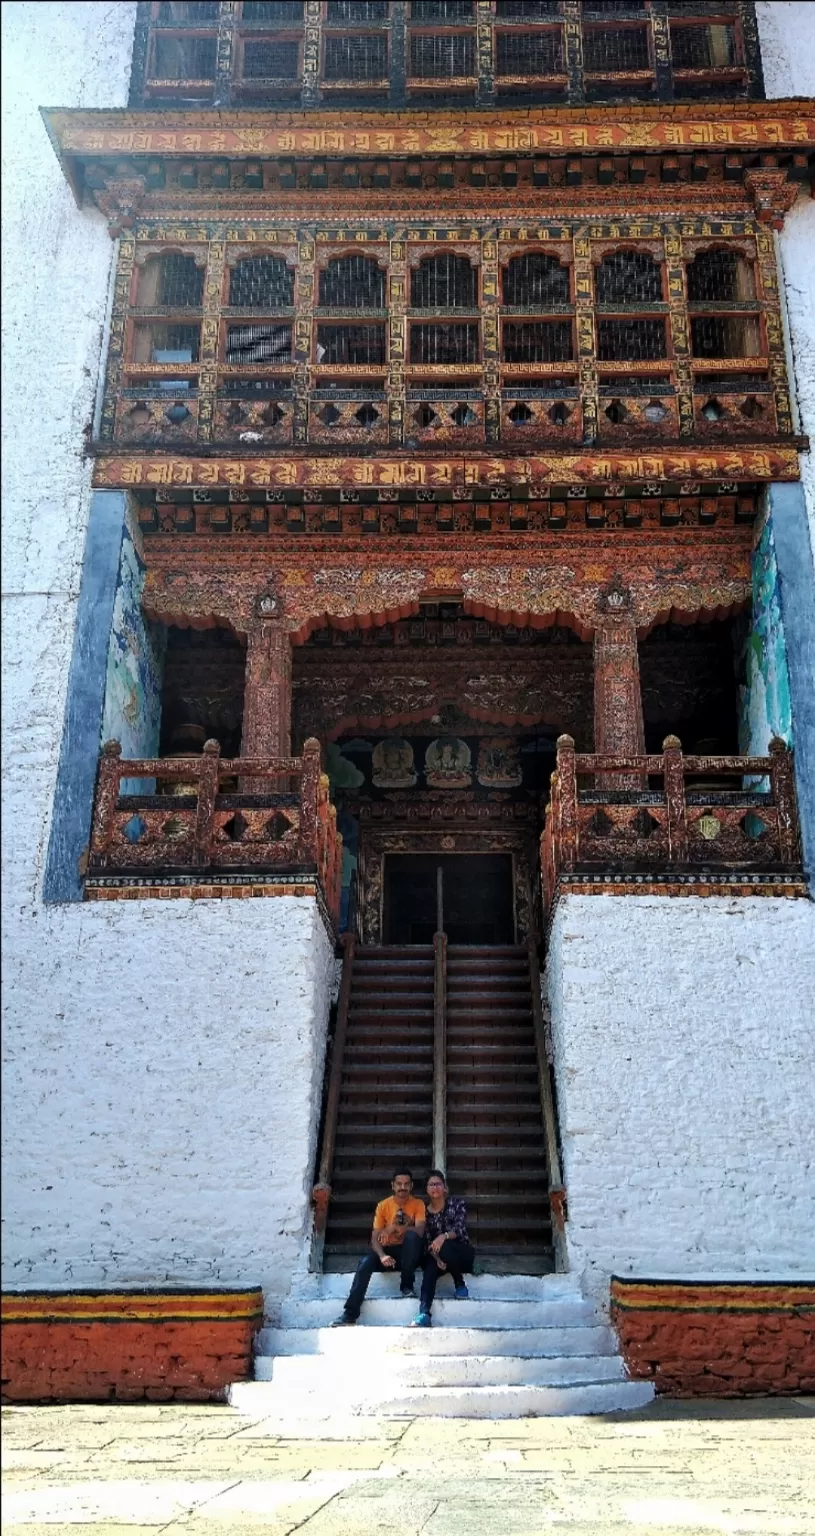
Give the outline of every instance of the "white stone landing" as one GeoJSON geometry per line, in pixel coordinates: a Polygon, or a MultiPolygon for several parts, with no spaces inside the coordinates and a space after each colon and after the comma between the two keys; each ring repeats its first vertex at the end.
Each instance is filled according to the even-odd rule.
{"type": "Polygon", "coordinates": [[[451,1300],[449,1281],[439,1282],[431,1329],[410,1328],[419,1306],[398,1296],[398,1276],[375,1275],[358,1325],[334,1330],[329,1325],[340,1313],[352,1279],[349,1273],[309,1278],[282,1306],[279,1327],[261,1329],[256,1342],[255,1381],[230,1388],[230,1403],[242,1412],[294,1419],[326,1419],[337,1414],[485,1418],[593,1414],[641,1407],[653,1398],[652,1384],[629,1381],[613,1332],[570,1276],[469,1276],[470,1302],[451,1300]]]}

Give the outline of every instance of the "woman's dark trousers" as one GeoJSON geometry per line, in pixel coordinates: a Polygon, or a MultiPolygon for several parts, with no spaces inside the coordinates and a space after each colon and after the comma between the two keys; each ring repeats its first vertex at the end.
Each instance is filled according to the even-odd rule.
{"type": "Polygon", "coordinates": [[[371,1248],[359,1262],[344,1310],[346,1316],[354,1320],[358,1319],[371,1277],[375,1272],[400,1273],[400,1290],[402,1294],[412,1291],[416,1269],[421,1257],[424,1240],[415,1230],[407,1230],[400,1245],[383,1246],[383,1252],[396,1261],[396,1271],[386,1270],[378,1256],[371,1248]]]}
{"type": "MultiPolygon", "coordinates": [[[[465,1273],[472,1273],[474,1258],[474,1249],[470,1243],[451,1238],[442,1245],[439,1256],[445,1264],[456,1285],[461,1283],[460,1277],[465,1273]]],[[[439,1270],[434,1255],[428,1253],[423,1262],[423,1277],[421,1289],[420,1310],[427,1313],[431,1312],[437,1284],[444,1272],[439,1270]]]]}

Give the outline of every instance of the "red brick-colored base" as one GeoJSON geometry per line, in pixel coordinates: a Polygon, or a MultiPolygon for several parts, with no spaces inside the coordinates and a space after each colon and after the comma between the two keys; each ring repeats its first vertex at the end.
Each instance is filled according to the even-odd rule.
{"type": "Polygon", "coordinates": [[[262,1318],[263,1300],[260,1288],[244,1289],[57,1293],[29,1291],[2,1295],[2,1398],[6,1402],[80,1401],[223,1401],[228,1384],[250,1376],[252,1337],[262,1318]]]}
{"type": "Polygon", "coordinates": [[[612,1278],[610,1311],[631,1376],[653,1381],[658,1394],[674,1397],[728,1397],[785,1394],[815,1391],[815,1283],[753,1283],[673,1282],[612,1278]]]}

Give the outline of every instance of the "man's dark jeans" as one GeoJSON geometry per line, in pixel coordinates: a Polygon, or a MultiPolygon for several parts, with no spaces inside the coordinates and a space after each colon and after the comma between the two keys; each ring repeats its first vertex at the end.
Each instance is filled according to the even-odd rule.
{"type": "MultiPolygon", "coordinates": [[[[475,1255],[471,1244],[451,1237],[445,1241],[440,1250],[439,1256],[446,1265],[456,1285],[460,1284],[463,1274],[472,1272],[475,1255]]],[[[439,1270],[434,1255],[428,1252],[423,1262],[423,1277],[421,1289],[420,1310],[427,1313],[431,1312],[437,1284],[439,1280],[445,1272],[439,1270]]]]}
{"type": "Polygon", "coordinates": [[[400,1272],[401,1277],[400,1288],[403,1293],[412,1290],[416,1268],[420,1260],[425,1240],[414,1230],[407,1230],[400,1245],[383,1246],[383,1253],[395,1259],[396,1271],[386,1270],[377,1253],[372,1249],[360,1260],[344,1310],[346,1316],[354,1320],[358,1318],[372,1275],[379,1270],[388,1273],[400,1272]]]}

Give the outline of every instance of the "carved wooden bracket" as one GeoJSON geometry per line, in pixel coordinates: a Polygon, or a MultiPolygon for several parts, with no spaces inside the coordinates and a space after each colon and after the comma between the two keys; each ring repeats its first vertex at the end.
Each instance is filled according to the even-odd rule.
{"type": "Polygon", "coordinates": [[[799,192],[799,183],[788,181],[785,170],[755,169],[746,171],[744,178],[745,187],[753,200],[759,222],[777,231],[781,231],[786,213],[793,207],[799,192]]]}
{"type": "Polygon", "coordinates": [[[119,179],[113,178],[107,180],[104,188],[97,191],[95,195],[97,205],[108,221],[111,238],[117,238],[125,229],[131,229],[140,210],[146,193],[146,182],[144,177],[133,176],[119,179]]]}

